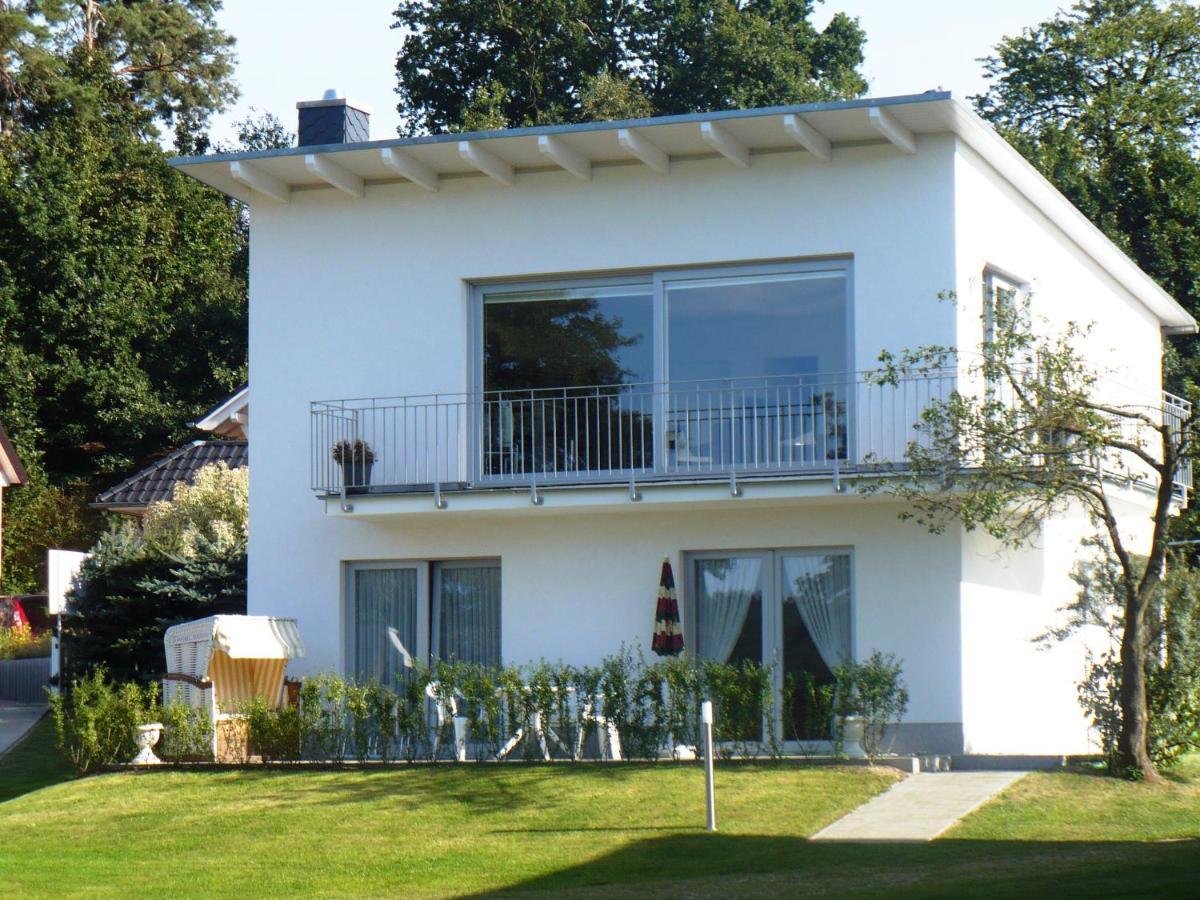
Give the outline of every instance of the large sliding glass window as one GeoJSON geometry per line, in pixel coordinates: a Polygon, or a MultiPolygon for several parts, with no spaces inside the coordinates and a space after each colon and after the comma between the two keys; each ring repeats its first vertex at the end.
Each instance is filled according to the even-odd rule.
{"type": "Polygon", "coordinates": [[[479,288],[481,306],[478,387],[484,396],[480,454],[483,478],[606,474],[621,471],[661,473],[723,471],[739,465],[758,469],[827,465],[852,453],[848,428],[853,385],[849,322],[849,263],[828,262],[649,273],[636,279],[479,288]]]}
{"type": "Polygon", "coordinates": [[[498,666],[501,662],[501,583],[499,562],[493,561],[357,563],[349,565],[346,608],[346,671],[356,679],[394,685],[405,677],[404,652],[418,662],[434,659],[498,666]]]}
{"type": "Polygon", "coordinates": [[[609,284],[556,290],[485,292],[483,306],[483,386],[484,396],[483,449],[484,475],[494,477],[595,472],[646,467],[653,464],[653,442],[649,382],[654,381],[653,302],[649,284],[609,284]]]}
{"type": "Polygon", "coordinates": [[[665,288],[668,375],[671,385],[667,427],[668,466],[685,470],[710,464],[762,468],[812,465],[848,458],[847,414],[854,383],[850,370],[845,272],[815,271],[668,281],[665,288]]]}
{"type": "Polygon", "coordinates": [[[762,384],[764,379],[801,376],[817,381],[822,376],[842,376],[848,368],[848,345],[845,273],[815,272],[736,277],[714,277],[666,283],[669,377],[673,382],[715,379],[762,384]]]}

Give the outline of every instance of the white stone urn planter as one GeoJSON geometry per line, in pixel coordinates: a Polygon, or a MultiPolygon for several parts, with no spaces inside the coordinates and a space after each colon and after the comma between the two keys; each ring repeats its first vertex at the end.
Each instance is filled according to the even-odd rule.
{"type": "Polygon", "coordinates": [[[152,723],[135,726],[134,731],[134,739],[139,749],[137,754],[130,762],[134,765],[155,765],[163,762],[153,753],[153,748],[161,737],[163,727],[161,723],[152,723]]]}
{"type": "Polygon", "coordinates": [[[843,750],[847,756],[854,758],[864,758],[866,754],[861,744],[865,729],[862,718],[857,716],[850,716],[845,719],[843,735],[843,750]]]}

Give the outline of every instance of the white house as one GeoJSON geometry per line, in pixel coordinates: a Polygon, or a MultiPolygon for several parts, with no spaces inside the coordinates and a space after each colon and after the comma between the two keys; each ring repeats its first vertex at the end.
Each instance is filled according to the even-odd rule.
{"type": "MultiPolygon", "coordinates": [[[[302,105],[299,148],[176,160],[179,169],[251,205],[250,365],[255,394],[255,469],[251,482],[250,613],[296,617],[308,649],[307,668],[386,678],[398,664],[382,633],[391,624],[418,654],[516,664],[544,658],[591,664],[625,643],[649,648],[659,565],[667,556],[679,577],[687,650],[707,657],[763,660],[778,676],[803,670],[825,679],[840,656],[882,650],[901,657],[912,702],[897,747],[964,754],[1060,754],[1089,750],[1088,727],[1075,698],[1085,652],[1083,639],[1043,650],[1033,642],[1075,592],[1068,576],[1089,523],[1070,516],[1048,523],[1036,548],[1005,555],[976,533],[931,534],[898,519],[897,500],[856,491],[872,456],[899,459],[922,403],[949,390],[954,379],[940,376],[881,389],[861,378],[882,351],[938,342],[973,351],[983,339],[982,309],[999,288],[1032,292],[1034,307],[1056,321],[1095,322],[1089,353],[1146,403],[1161,409],[1160,335],[1195,329],[1195,322],[959,99],[936,94],[569,126],[346,143],[313,143],[316,126],[365,136],[365,111],[339,98],[302,105]],[[371,448],[371,467],[352,450],[360,439],[371,448]],[[342,440],[347,466],[331,457],[342,440]]],[[[1139,486],[1113,486],[1131,532],[1144,530],[1151,497],[1139,486]]]]}

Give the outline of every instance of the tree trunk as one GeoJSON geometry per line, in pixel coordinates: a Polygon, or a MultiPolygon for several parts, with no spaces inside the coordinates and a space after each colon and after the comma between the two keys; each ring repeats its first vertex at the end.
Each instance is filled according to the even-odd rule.
{"type": "Polygon", "coordinates": [[[1159,777],[1148,750],[1148,712],[1146,678],[1148,649],[1146,635],[1147,627],[1146,618],[1150,599],[1159,584],[1159,578],[1145,578],[1137,591],[1129,591],[1125,612],[1125,623],[1121,645],[1121,684],[1119,697],[1122,720],[1117,749],[1118,761],[1124,774],[1139,774],[1145,781],[1157,781],[1159,777]]]}

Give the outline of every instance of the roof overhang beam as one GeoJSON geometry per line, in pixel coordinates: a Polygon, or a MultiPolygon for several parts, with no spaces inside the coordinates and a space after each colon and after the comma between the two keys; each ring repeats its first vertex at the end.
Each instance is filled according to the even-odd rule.
{"type": "Polygon", "coordinates": [[[887,141],[906,154],[916,154],[916,139],[913,132],[896,120],[893,115],[881,107],[870,107],[868,111],[868,119],[870,123],[887,141]]]}
{"type": "Polygon", "coordinates": [[[437,192],[439,188],[439,174],[433,169],[417,160],[410,155],[400,150],[392,148],[383,148],[381,152],[381,159],[384,165],[404,178],[430,192],[437,192]]]}
{"type": "Polygon", "coordinates": [[[342,166],[333,162],[326,157],[316,154],[306,154],[305,159],[305,166],[308,171],[328,184],[347,194],[361,198],[366,194],[363,179],[342,166]]]}
{"type": "Polygon", "coordinates": [[[568,145],[560,138],[550,135],[543,135],[538,137],[538,148],[540,152],[560,167],[582,180],[590,180],[592,164],[590,159],[568,145]]]}
{"type": "Polygon", "coordinates": [[[617,137],[620,147],[657,173],[665,175],[669,173],[670,165],[670,158],[668,154],[639,132],[629,129],[619,129],[617,137]]]}
{"type": "Polygon", "coordinates": [[[241,161],[234,161],[229,164],[229,175],[237,182],[277,202],[285,204],[290,202],[291,188],[288,183],[248,163],[241,161]]]}
{"type": "Polygon", "coordinates": [[[458,148],[460,157],[466,162],[484,174],[496,181],[507,186],[513,186],[515,182],[515,173],[512,165],[478,143],[471,141],[459,141],[458,148]]]}
{"type": "Polygon", "coordinates": [[[830,141],[818,130],[798,115],[792,114],[786,114],[783,118],[782,123],[785,131],[794,141],[818,159],[824,162],[830,162],[832,154],[832,146],[830,141]]]}
{"type": "Polygon", "coordinates": [[[741,168],[750,168],[750,151],[748,147],[715,122],[700,122],[700,136],[715,150],[735,165],[741,168]]]}

